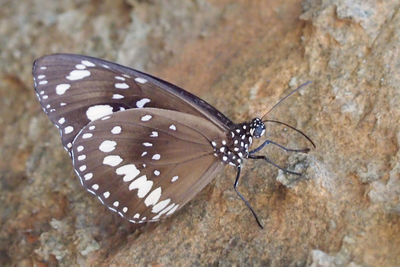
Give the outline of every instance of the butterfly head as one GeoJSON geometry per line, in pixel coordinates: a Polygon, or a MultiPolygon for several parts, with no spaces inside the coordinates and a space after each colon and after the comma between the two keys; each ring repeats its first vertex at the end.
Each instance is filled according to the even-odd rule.
{"type": "Polygon", "coordinates": [[[254,118],[250,124],[250,132],[253,137],[258,138],[259,138],[263,136],[265,132],[265,125],[263,121],[259,118],[254,118]]]}

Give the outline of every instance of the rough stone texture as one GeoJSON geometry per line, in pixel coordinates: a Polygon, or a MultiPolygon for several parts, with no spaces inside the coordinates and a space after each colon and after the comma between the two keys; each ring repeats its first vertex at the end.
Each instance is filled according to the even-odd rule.
{"type": "MultiPolygon", "coordinates": [[[[400,260],[400,7],[399,1],[347,0],[234,1],[230,0],[164,1],[160,0],[98,1],[8,1],[2,0],[0,12],[0,240],[0,265],[42,266],[105,265],[151,265],[162,266],[200,264],[218,265],[329,266],[399,266],[400,260]],[[209,101],[235,121],[240,121],[264,114],[278,99],[301,83],[310,80],[314,82],[276,108],[270,115],[304,130],[318,146],[307,155],[289,155],[275,148],[268,148],[263,151],[280,164],[304,172],[302,179],[295,179],[262,162],[246,162],[240,188],[263,220],[266,229],[258,229],[249,211],[232,190],[234,170],[228,168],[183,209],[171,218],[161,223],[142,226],[132,225],[111,214],[82,189],[72,170],[70,161],[60,144],[57,131],[42,112],[33,93],[31,75],[31,64],[36,57],[53,52],[73,52],[106,58],[150,72],[181,86],[209,101]]],[[[268,136],[291,147],[309,146],[297,133],[269,123],[268,136]]]]}

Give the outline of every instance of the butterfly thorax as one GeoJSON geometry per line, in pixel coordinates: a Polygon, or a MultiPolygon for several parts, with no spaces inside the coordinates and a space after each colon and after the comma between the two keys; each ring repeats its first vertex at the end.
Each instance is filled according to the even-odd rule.
{"type": "Polygon", "coordinates": [[[214,149],[214,156],[218,157],[224,164],[228,164],[233,166],[238,167],[243,163],[243,159],[248,158],[249,153],[249,149],[251,146],[254,138],[258,138],[262,136],[265,132],[265,126],[263,122],[259,118],[255,118],[250,122],[246,122],[234,125],[227,136],[226,140],[223,140],[219,142],[214,141],[210,142],[214,149]]]}

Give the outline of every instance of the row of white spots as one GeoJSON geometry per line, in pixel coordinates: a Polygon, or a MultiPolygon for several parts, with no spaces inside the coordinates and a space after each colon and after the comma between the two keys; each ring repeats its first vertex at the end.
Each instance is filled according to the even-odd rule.
{"type": "MultiPolygon", "coordinates": [[[[130,183],[128,187],[129,191],[137,190],[137,196],[144,199],[145,206],[153,206],[151,212],[158,214],[149,221],[157,221],[163,214],[170,215],[178,209],[179,205],[174,203],[170,204],[171,200],[167,199],[160,201],[162,193],[161,187],[151,190],[153,186],[153,181],[147,179],[146,175],[143,175],[138,178],[135,178],[140,175],[140,172],[134,164],[126,164],[116,169],[116,175],[122,175],[122,181],[130,183]]],[[[124,160],[118,155],[106,155],[103,160],[103,164],[116,167],[124,160]]],[[[115,150],[117,143],[111,140],[104,140],[99,146],[99,150],[105,153],[108,153],[115,150]]],[[[120,202],[116,199],[109,208],[109,209],[124,217],[123,213],[128,211],[128,207],[123,207],[121,210],[114,209],[120,207],[120,202]]],[[[143,222],[147,220],[146,216],[142,218],[138,221],[140,215],[136,213],[130,221],[132,222],[143,222]]],[[[110,132],[114,134],[119,134],[122,130],[121,126],[114,126],[110,132]]],[[[95,194],[91,189],[98,191],[100,186],[94,183],[88,191],[95,194]]],[[[87,173],[83,176],[86,181],[92,179],[94,173],[87,173]]],[[[93,134],[89,133],[84,133],[81,138],[91,138],[93,134]]],[[[87,165],[83,165],[78,168],[82,173],[87,169],[87,165]]],[[[78,161],[82,161],[86,159],[86,155],[78,155],[78,161]]],[[[110,197],[111,192],[107,191],[103,193],[104,198],[110,197]]],[[[81,145],[77,147],[77,152],[82,152],[85,148],[81,145]]],[[[152,159],[157,160],[162,157],[158,154],[154,154],[152,159]]],[[[150,136],[158,137],[158,132],[153,131],[150,136]]],[[[158,176],[161,174],[159,170],[154,170],[154,175],[158,176]]],[[[178,175],[171,178],[171,182],[178,180],[178,175]]],[[[144,142],[143,146],[152,146],[152,143],[144,142]]],[[[104,201],[99,197],[98,198],[104,205],[104,201]]],[[[88,128],[90,129],[94,129],[93,125],[88,128]]],[[[144,163],[142,167],[146,167],[144,163]]]]}
{"type": "MultiPolygon", "coordinates": [[[[170,199],[166,199],[162,201],[159,201],[161,197],[162,193],[161,186],[151,191],[153,185],[153,181],[147,179],[147,175],[143,175],[138,178],[136,178],[141,173],[134,164],[128,164],[120,167],[116,169],[116,174],[123,175],[123,182],[130,182],[128,188],[130,191],[137,190],[137,195],[140,199],[145,197],[144,204],[147,206],[152,206],[152,213],[159,213],[152,219],[157,221],[159,217],[164,214],[170,215],[177,209],[179,205],[173,204],[167,207],[171,200],[170,199]]],[[[140,215],[136,213],[130,221],[133,222],[138,222],[134,220],[134,219],[138,219],[140,215]]],[[[156,170],[153,172],[156,176],[160,175],[160,171],[156,170]]],[[[171,181],[175,182],[178,178],[178,176],[174,176],[171,181]]],[[[146,218],[142,218],[140,222],[146,221],[146,218]]],[[[111,194],[107,191],[107,197],[111,194]]],[[[114,207],[118,207],[116,204],[114,207]]]]}

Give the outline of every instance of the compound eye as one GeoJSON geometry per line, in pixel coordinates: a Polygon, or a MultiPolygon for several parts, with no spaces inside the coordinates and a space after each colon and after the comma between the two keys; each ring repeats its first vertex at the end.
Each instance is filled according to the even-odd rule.
{"type": "Polygon", "coordinates": [[[256,127],[254,131],[254,134],[253,134],[255,138],[258,138],[262,136],[263,134],[264,136],[265,131],[265,127],[262,125],[260,125],[256,127]]]}

